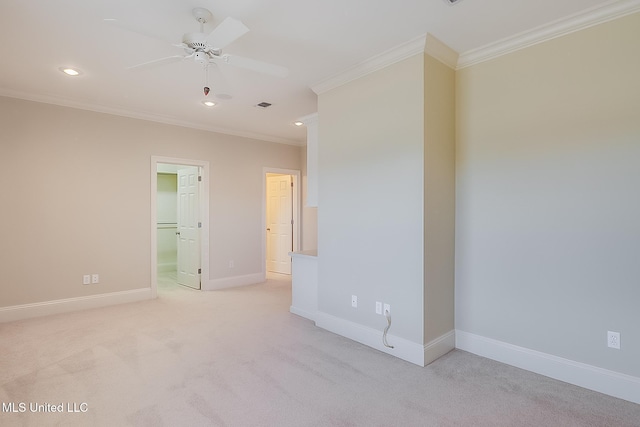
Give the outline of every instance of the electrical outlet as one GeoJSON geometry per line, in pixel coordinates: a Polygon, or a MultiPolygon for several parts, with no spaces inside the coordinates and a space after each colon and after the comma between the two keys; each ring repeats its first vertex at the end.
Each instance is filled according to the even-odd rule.
{"type": "Polygon", "coordinates": [[[387,313],[391,314],[391,311],[390,304],[384,304],[384,314],[386,315],[387,313]]]}
{"type": "Polygon", "coordinates": [[[91,283],[91,275],[86,274],[88,275],[83,275],[83,285],[87,285],[91,283]]]}
{"type": "Polygon", "coordinates": [[[357,308],[357,297],[356,295],[352,295],[351,300],[351,304],[353,308],[357,308]]]}
{"type": "Polygon", "coordinates": [[[99,274],[92,274],[91,277],[91,282],[92,284],[96,284],[99,283],[99,274]]]}
{"type": "Polygon", "coordinates": [[[608,347],[618,349],[620,349],[620,334],[621,333],[617,332],[608,331],[607,334],[607,343],[608,347]]]}
{"type": "Polygon", "coordinates": [[[376,314],[382,314],[382,302],[376,302],[376,306],[375,311],[376,309],[376,314]]]}

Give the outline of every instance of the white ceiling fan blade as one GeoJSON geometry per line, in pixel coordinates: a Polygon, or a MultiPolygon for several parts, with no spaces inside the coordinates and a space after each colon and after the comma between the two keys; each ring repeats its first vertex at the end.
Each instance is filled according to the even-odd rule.
{"type": "Polygon", "coordinates": [[[178,62],[190,57],[191,55],[183,56],[185,55],[177,55],[163,58],[139,64],[132,66],[126,68],[129,70],[136,71],[155,67],[176,62],[178,62]]]}
{"type": "Polygon", "coordinates": [[[154,39],[173,44],[173,42],[167,40],[159,35],[148,32],[135,28],[131,27],[123,22],[117,19],[111,18],[106,18],[108,19],[103,19],[103,23],[121,29],[141,35],[154,39]]]}
{"type": "Polygon", "coordinates": [[[249,31],[249,29],[240,21],[230,17],[227,17],[224,21],[217,26],[207,37],[207,43],[217,49],[222,49],[249,31]]]}
{"type": "Polygon", "coordinates": [[[180,48],[187,50],[189,50],[193,51],[195,49],[187,47],[187,44],[183,43],[172,43],[172,46],[180,48]]]}
{"type": "Polygon", "coordinates": [[[286,77],[289,72],[287,68],[280,66],[244,57],[226,54],[225,54],[220,57],[224,63],[231,65],[265,74],[267,74],[278,77],[286,77]]]}

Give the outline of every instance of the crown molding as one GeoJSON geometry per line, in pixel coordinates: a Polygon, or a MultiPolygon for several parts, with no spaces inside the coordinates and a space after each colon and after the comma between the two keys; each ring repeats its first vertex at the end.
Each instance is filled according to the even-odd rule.
{"type": "Polygon", "coordinates": [[[431,34],[427,33],[410,40],[398,46],[392,48],[353,66],[344,71],[312,85],[311,88],[316,94],[320,94],[376,71],[420,53],[427,53],[449,67],[455,69],[458,61],[458,53],[431,34]]]}
{"type": "Polygon", "coordinates": [[[426,37],[424,52],[433,57],[452,69],[456,69],[459,57],[459,53],[454,50],[431,34],[429,32],[426,37]]]}
{"type": "Polygon", "coordinates": [[[78,101],[45,94],[35,94],[16,91],[4,88],[0,88],[0,96],[72,108],[136,119],[201,130],[234,136],[259,140],[264,141],[297,146],[303,146],[306,141],[299,141],[280,138],[269,135],[260,134],[248,132],[242,132],[230,129],[203,125],[198,123],[180,120],[167,116],[151,113],[136,111],[118,107],[114,107],[78,101]]]}
{"type": "Polygon", "coordinates": [[[552,22],[481,47],[462,53],[458,59],[457,69],[463,68],[493,59],[506,54],[519,50],[559,37],[575,32],[640,11],[640,0],[614,0],[602,6],[598,6],[552,22]]]}
{"type": "Polygon", "coordinates": [[[379,70],[424,51],[426,35],[422,35],[400,45],[383,52],[353,66],[333,76],[311,85],[311,89],[317,94],[320,94],[379,70]]]}
{"type": "Polygon", "coordinates": [[[591,8],[586,10],[535,28],[475,49],[459,54],[434,36],[430,34],[422,35],[396,47],[390,49],[364,61],[342,72],[311,85],[311,89],[317,94],[325,92],[405,59],[421,52],[427,53],[452,69],[459,69],[490,60],[506,54],[609,21],[623,17],[640,11],[640,0],[612,0],[604,5],[591,8]]]}

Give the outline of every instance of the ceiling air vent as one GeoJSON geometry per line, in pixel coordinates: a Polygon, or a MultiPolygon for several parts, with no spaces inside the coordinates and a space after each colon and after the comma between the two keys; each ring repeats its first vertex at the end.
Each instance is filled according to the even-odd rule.
{"type": "Polygon", "coordinates": [[[453,5],[462,1],[463,0],[444,0],[447,4],[452,5],[453,5]]]}
{"type": "Polygon", "coordinates": [[[256,105],[257,107],[266,108],[270,107],[273,104],[266,102],[261,102],[256,105]]]}

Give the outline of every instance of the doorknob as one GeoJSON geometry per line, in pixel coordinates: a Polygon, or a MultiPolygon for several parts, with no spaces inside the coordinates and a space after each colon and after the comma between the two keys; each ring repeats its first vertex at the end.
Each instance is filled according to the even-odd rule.
{"type": "Polygon", "coordinates": [[[267,228],[267,231],[270,231],[270,228],[267,228]]]}
{"type": "Polygon", "coordinates": [[[179,231],[174,234],[178,235],[181,235],[181,233],[179,231]]]}

